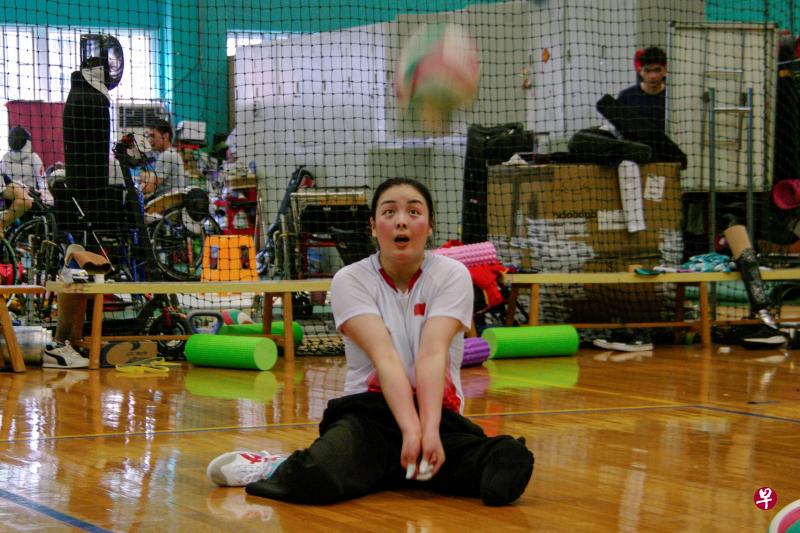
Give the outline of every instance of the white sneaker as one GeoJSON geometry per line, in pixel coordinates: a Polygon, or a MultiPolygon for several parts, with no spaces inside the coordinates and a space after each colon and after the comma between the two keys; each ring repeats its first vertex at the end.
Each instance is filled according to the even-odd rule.
{"type": "Polygon", "coordinates": [[[611,339],[595,339],[591,342],[596,346],[605,350],[610,350],[630,352],[653,351],[653,344],[646,336],[628,335],[618,335],[611,339]]]}
{"type": "Polygon", "coordinates": [[[252,482],[269,478],[286,457],[282,455],[274,455],[264,451],[260,452],[244,451],[235,451],[223,454],[211,461],[207,468],[207,477],[214,483],[220,486],[244,486],[252,482]]]}
{"type": "Polygon", "coordinates": [[[42,366],[48,368],[87,368],[90,360],[80,355],[67,341],[62,344],[58,343],[48,344],[43,355],[43,362],[42,366]]]}

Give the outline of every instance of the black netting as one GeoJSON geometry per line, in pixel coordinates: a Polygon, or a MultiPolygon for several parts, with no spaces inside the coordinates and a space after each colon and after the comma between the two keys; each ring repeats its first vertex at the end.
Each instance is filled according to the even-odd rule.
{"type": "MultiPolygon", "coordinates": [[[[0,142],[3,172],[12,180],[5,188],[3,224],[9,231],[44,211],[55,221],[33,242],[76,243],[110,258],[116,280],[298,279],[328,276],[372,251],[369,224],[371,193],[386,177],[415,177],[429,186],[436,202],[435,247],[455,238],[467,244],[491,241],[502,264],[522,270],[581,272],[621,271],[631,266],[677,266],[694,254],[728,252],[719,236],[732,221],[747,224],[763,259],[792,265],[799,250],[800,142],[797,42],[799,8],[793,2],[723,0],[616,3],[569,2],[292,2],[280,7],[251,2],[200,4],[175,0],[167,7],[111,4],[103,11],[74,0],[51,7],[6,7],[2,12],[0,142]],[[10,192],[15,181],[38,193],[38,207],[21,216],[10,192]]],[[[546,320],[650,320],[673,313],[673,287],[546,287],[540,317],[546,320]]],[[[188,296],[173,302],[185,311],[200,308],[252,308],[250,295],[188,296]]],[[[34,266],[54,277],[57,267],[42,264],[42,245],[19,250],[25,278],[42,282],[34,266]]],[[[301,320],[330,314],[324,298],[312,295],[299,307],[301,320]]],[[[16,310],[32,321],[49,321],[49,305],[16,310]]],[[[144,300],[133,297],[122,313],[140,313],[144,300]]],[[[46,252],[59,262],[63,253],[46,252]]]]}

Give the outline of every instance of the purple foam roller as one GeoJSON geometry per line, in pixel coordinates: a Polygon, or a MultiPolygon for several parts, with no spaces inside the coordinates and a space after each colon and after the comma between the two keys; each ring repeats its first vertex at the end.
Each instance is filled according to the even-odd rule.
{"type": "Polygon", "coordinates": [[[465,338],[464,343],[464,352],[461,367],[475,366],[481,364],[489,358],[490,352],[489,344],[483,339],[479,337],[472,338],[465,338]]]}

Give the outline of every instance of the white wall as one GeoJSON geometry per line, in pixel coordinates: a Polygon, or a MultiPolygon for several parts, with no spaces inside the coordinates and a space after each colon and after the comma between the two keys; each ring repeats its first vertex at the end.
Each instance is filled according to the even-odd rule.
{"type": "Polygon", "coordinates": [[[710,164],[709,111],[706,96],[711,88],[715,89],[716,106],[713,179],[717,191],[747,191],[748,173],[752,178],[755,190],[769,190],[774,141],[776,74],[777,68],[774,51],[777,47],[777,33],[775,28],[761,25],[719,23],[696,25],[677,25],[672,31],[671,53],[676,56],[669,74],[673,83],[668,95],[669,115],[667,126],[669,134],[686,152],[689,166],[682,174],[683,190],[709,191],[709,181],[712,176],[710,164]],[[748,112],[742,112],[741,98],[748,88],[753,90],[752,131],[752,174],[748,167],[748,112]]]}
{"type": "Polygon", "coordinates": [[[319,186],[372,186],[390,175],[410,172],[430,185],[442,206],[439,233],[444,238],[456,238],[459,221],[465,135],[468,124],[524,123],[529,130],[550,132],[554,149],[565,149],[566,140],[579,129],[603,123],[594,103],[605,93],[615,94],[635,80],[631,59],[643,36],[666,43],[666,16],[702,17],[702,3],[691,0],[665,0],[658,5],[652,0],[573,0],[566,4],[552,0],[475,4],[462,11],[424,15],[404,15],[390,22],[313,35],[305,35],[237,49],[235,61],[237,148],[238,158],[255,161],[262,188],[262,214],[267,221],[272,220],[294,166],[304,163],[318,178],[319,186]],[[421,22],[447,20],[463,25],[478,42],[482,63],[480,91],[471,107],[455,113],[450,137],[428,138],[398,111],[394,94],[394,69],[403,41],[421,22]],[[424,151],[426,164],[407,164],[406,157],[417,158],[424,151]],[[524,71],[533,85],[523,88],[524,71]],[[542,59],[545,48],[551,56],[547,62],[542,59]]]}

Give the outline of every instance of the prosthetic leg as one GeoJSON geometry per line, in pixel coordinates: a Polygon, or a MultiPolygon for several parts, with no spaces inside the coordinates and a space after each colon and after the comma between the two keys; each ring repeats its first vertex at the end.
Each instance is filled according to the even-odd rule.
{"type": "Polygon", "coordinates": [[[732,258],[736,263],[747,292],[751,313],[769,327],[778,330],[777,323],[768,311],[769,304],[760,275],[756,254],[752,246],[746,227],[742,225],[734,225],[724,231],[724,236],[732,251],[732,258]]]}

